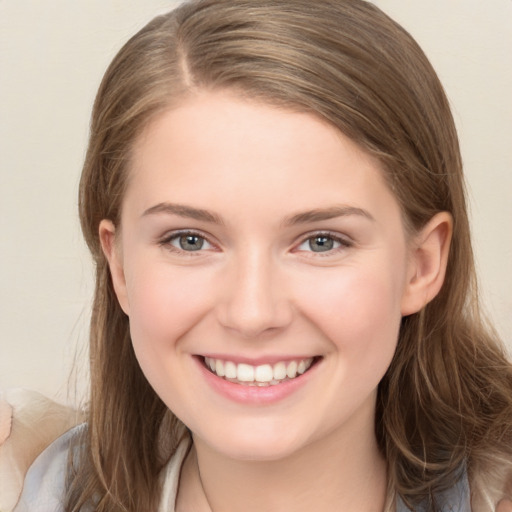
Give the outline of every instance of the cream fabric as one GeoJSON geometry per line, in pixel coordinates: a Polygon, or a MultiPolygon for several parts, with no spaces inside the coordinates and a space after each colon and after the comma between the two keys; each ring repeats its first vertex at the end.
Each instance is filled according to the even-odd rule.
{"type": "MultiPolygon", "coordinates": [[[[83,424],[72,429],[59,438],[46,449],[36,460],[27,473],[22,495],[14,512],[64,512],[62,501],[65,491],[65,480],[69,449],[74,443],[77,438],[87,426],[83,424]]],[[[190,444],[190,438],[187,436],[182,440],[175,453],[162,473],[163,483],[162,497],[159,512],[174,512],[181,468],[190,444]]],[[[8,512],[2,509],[1,512],[8,512]]]]}
{"type": "Polygon", "coordinates": [[[25,474],[38,455],[53,441],[82,420],[80,414],[73,409],[59,404],[36,392],[22,389],[11,389],[0,394],[0,512],[10,512],[16,504],[22,491],[25,474]]]}
{"type": "Polygon", "coordinates": [[[162,496],[158,512],[175,512],[175,506],[178,490],[179,479],[182,465],[189,450],[190,442],[191,442],[190,437],[186,436],[182,441],[168,464],[162,474],[163,482],[162,496]]]}

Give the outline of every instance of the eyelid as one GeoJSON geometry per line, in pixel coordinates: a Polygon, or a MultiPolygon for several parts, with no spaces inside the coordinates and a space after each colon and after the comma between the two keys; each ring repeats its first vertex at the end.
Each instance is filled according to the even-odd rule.
{"type": "Polygon", "coordinates": [[[218,245],[213,242],[209,236],[200,230],[194,229],[179,229],[168,232],[157,240],[158,244],[162,247],[164,247],[173,252],[190,256],[197,256],[208,250],[214,249],[218,249],[218,245]],[[202,249],[195,251],[186,251],[172,245],[171,242],[181,236],[191,235],[199,237],[205,240],[212,248],[202,249]]]}
{"type": "Polygon", "coordinates": [[[301,252],[313,254],[321,256],[327,256],[335,254],[341,250],[347,249],[353,246],[354,243],[348,236],[340,234],[339,232],[334,232],[326,230],[318,230],[302,235],[299,242],[294,246],[294,250],[300,251],[301,252]],[[334,248],[334,249],[322,252],[318,252],[303,250],[298,249],[301,245],[305,243],[309,240],[316,237],[320,237],[323,236],[333,239],[336,242],[340,243],[340,247],[334,248]]]}
{"type": "MultiPolygon", "coordinates": [[[[199,254],[211,249],[218,250],[218,244],[212,241],[210,236],[198,229],[180,229],[173,230],[158,238],[157,243],[161,246],[166,248],[174,252],[191,256],[198,256],[199,254]],[[170,242],[181,236],[191,235],[197,236],[205,240],[212,248],[202,249],[195,251],[186,251],[173,246],[170,242]]],[[[317,230],[302,235],[299,241],[294,246],[292,250],[323,256],[333,255],[339,251],[352,247],[354,243],[347,235],[343,235],[338,232],[323,230],[317,230]],[[324,252],[316,252],[297,249],[304,243],[313,238],[323,236],[333,239],[341,246],[324,252]]]]}

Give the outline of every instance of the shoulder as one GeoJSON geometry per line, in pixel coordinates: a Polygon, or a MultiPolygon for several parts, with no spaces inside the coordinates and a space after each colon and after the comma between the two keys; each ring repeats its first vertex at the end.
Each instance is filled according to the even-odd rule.
{"type": "MultiPolygon", "coordinates": [[[[454,486],[448,489],[436,497],[436,509],[440,512],[471,512],[471,498],[468,478],[465,470],[461,477],[454,486]]],[[[399,497],[397,503],[396,512],[410,512],[410,510],[399,497]]],[[[431,509],[426,505],[420,508],[417,512],[425,512],[431,509]]]]}
{"type": "Polygon", "coordinates": [[[81,424],[71,429],[56,440],[43,451],[31,466],[25,478],[22,494],[14,512],[26,512],[36,510],[43,512],[61,512],[63,508],[62,502],[65,494],[67,469],[70,449],[75,446],[86,429],[86,424],[81,424]]]}
{"type": "Polygon", "coordinates": [[[18,501],[25,483],[25,478],[29,469],[41,453],[52,443],[83,420],[82,414],[74,409],[60,404],[36,392],[22,389],[11,389],[0,393],[0,511],[5,512],[11,512],[18,501]]]}

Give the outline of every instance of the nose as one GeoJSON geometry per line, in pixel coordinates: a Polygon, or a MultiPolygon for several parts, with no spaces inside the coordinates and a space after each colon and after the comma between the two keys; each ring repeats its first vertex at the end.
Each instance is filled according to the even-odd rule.
{"type": "Polygon", "coordinates": [[[222,298],[217,307],[219,321],[224,327],[236,333],[245,339],[256,338],[262,335],[281,330],[290,324],[293,314],[293,310],[290,298],[286,294],[285,280],[280,271],[278,262],[273,261],[271,256],[248,250],[246,255],[237,259],[223,281],[223,289],[222,298]]]}

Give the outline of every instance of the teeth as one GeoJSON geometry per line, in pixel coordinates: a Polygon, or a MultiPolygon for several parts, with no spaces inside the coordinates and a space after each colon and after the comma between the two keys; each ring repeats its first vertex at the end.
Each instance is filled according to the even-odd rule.
{"type": "Polygon", "coordinates": [[[216,360],[215,363],[215,373],[220,377],[221,377],[225,376],[224,365],[223,361],[219,360],[216,360]]]}
{"type": "Polygon", "coordinates": [[[289,363],[287,367],[287,374],[288,378],[292,379],[293,378],[297,375],[297,370],[298,364],[294,361],[293,361],[289,363]]]}
{"type": "Polygon", "coordinates": [[[264,365],[261,365],[256,367],[255,372],[255,380],[260,383],[269,382],[273,380],[274,374],[272,366],[268,364],[264,365]]]}
{"type": "Polygon", "coordinates": [[[246,364],[239,364],[237,368],[237,380],[241,381],[242,382],[252,382],[254,381],[255,369],[254,367],[246,364]]]}
{"type": "Polygon", "coordinates": [[[277,380],[282,380],[286,377],[286,373],[287,369],[286,370],[286,365],[284,362],[280,362],[274,365],[274,379],[277,380]]]}
{"type": "Polygon", "coordinates": [[[241,363],[237,364],[231,361],[227,361],[205,357],[205,365],[215,374],[228,380],[252,386],[262,386],[275,385],[279,384],[285,380],[289,380],[301,375],[307,371],[313,362],[313,358],[309,358],[300,360],[294,360],[287,362],[278,362],[273,365],[267,364],[256,366],[241,363]]]}
{"type": "Polygon", "coordinates": [[[237,377],[237,366],[233,362],[227,361],[225,363],[225,377],[229,379],[236,379],[237,377]]]}

